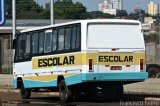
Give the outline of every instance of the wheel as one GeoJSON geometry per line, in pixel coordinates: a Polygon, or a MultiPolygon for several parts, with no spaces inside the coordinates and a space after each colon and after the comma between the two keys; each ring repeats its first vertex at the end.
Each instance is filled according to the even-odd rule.
{"type": "Polygon", "coordinates": [[[147,70],[148,72],[148,77],[151,78],[159,78],[160,76],[160,72],[159,67],[155,66],[150,66],[150,68],[149,66],[147,70]]]}
{"type": "Polygon", "coordinates": [[[31,95],[31,89],[29,89],[25,88],[23,82],[21,80],[20,89],[20,94],[22,99],[29,99],[31,95]]]}
{"type": "Polygon", "coordinates": [[[79,86],[71,86],[73,87],[69,88],[71,90],[71,94],[69,100],[70,98],[70,102],[73,101],[75,102],[76,101],[79,99],[81,94],[79,93],[81,93],[80,88],[79,86]]]}
{"type": "Polygon", "coordinates": [[[71,97],[71,92],[68,88],[64,80],[61,80],[59,84],[59,96],[62,103],[68,102],[72,96],[71,97]]]}
{"type": "Polygon", "coordinates": [[[123,84],[121,84],[117,86],[117,91],[116,100],[122,100],[123,98],[124,89],[123,88],[123,84]]]}

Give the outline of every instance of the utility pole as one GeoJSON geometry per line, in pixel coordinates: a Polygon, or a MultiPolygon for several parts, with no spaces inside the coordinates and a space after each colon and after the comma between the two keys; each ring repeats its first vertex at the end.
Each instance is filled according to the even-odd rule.
{"type": "Polygon", "coordinates": [[[15,38],[16,32],[16,0],[12,0],[12,23],[13,21],[12,26],[12,40],[16,39],[15,38]]]}
{"type": "Polygon", "coordinates": [[[50,12],[51,24],[52,26],[55,22],[54,17],[54,0],[50,0],[50,12]]]}
{"type": "MultiPolygon", "coordinates": [[[[12,36],[10,40],[13,42],[14,38],[15,40],[16,30],[16,0],[12,0],[12,36]]],[[[11,75],[13,68],[13,64],[14,58],[15,50],[12,50],[11,55],[11,60],[10,73],[11,75]]],[[[11,42],[10,41],[10,43],[11,43],[11,42]]]]}
{"type": "Polygon", "coordinates": [[[12,15],[13,25],[12,23],[13,27],[12,25],[13,29],[12,32],[13,30],[12,35],[12,40],[16,39],[15,38],[16,30],[16,0],[12,0],[12,15]]]}

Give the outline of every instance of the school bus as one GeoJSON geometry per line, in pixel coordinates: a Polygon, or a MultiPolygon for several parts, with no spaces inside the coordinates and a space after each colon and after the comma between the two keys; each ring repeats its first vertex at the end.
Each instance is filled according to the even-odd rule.
{"type": "Polygon", "coordinates": [[[13,74],[14,78],[13,82],[14,88],[19,89],[21,93],[21,97],[24,99],[30,98],[31,92],[42,91],[42,90],[48,92],[48,91],[55,92],[59,91],[60,100],[64,102],[68,100],[75,100],[82,95],[89,97],[97,98],[114,99],[120,99],[123,95],[123,85],[125,84],[137,82],[142,81],[148,78],[148,74],[145,69],[145,48],[142,29],[140,22],[135,20],[113,19],[90,19],[88,20],[82,20],[47,26],[41,28],[26,30],[21,31],[16,37],[15,44],[14,43],[15,52],[13,68],[13,74]]]}

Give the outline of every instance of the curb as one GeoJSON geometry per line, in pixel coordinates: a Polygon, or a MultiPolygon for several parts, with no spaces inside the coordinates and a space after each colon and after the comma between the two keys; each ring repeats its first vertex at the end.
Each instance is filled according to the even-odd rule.
{"type": "Polygon", "coordinates": [[[59,96],[59,92],[47,92],[43,93],[37,92],[33,92],[33,94],[38,94],[51,96],[59,96]]]}
{"type": "Polygon", "coordinates": [[[19,93],[19,90],[15,89],[12,89],[8,88],[10,89],[6,88],[2,89],[0,87],[0,92],[9,93],[7,92],[19,93]]]}
{"type": "Polygon", "coordinates": [[[145,101],[153,101],[160,102],[160,98],[150,97],[148,97],[143,100],[145,101]]]}

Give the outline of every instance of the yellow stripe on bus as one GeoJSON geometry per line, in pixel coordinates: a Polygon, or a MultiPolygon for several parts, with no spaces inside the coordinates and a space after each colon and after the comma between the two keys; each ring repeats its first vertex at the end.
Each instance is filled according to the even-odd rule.
{"type": "Polygon", "coordinates": [[[145,59],[145,54],[143,53],[99,53],[99,58],[98,56],[99,61],[99,65],[139,65],[140,63],[140,59],[145,59]]]}
{"type": "Polygon", "coordinates": [[[88,65],[89,63],[89,61],[87,60],[92,59],[93,61],[93,65],[139,65],[140,63],[140,59],[144,59],[144,63],[145,61],[145,54],[143,53],[78,53],[74,54],[70,54],[58,55],[48,56],[38,57],[32,58],[32,69],[42,69],[49,68],[60,67],[73,66],[88,65]]]}
{"type": "MultiPolygon", "coordinates": [[[[23,77],[23,80],[31,80],[36,81],[47,82],[55,80],[57,80],[57,78],[59,74],[56,75],[56,74],[52,75],[45,75],[35,76],[23,77]]],[[[68,73],[66,74],[61,74],[65,77],[67,77],[72,76],[78,74],[76,73],[68,73]]]]}

